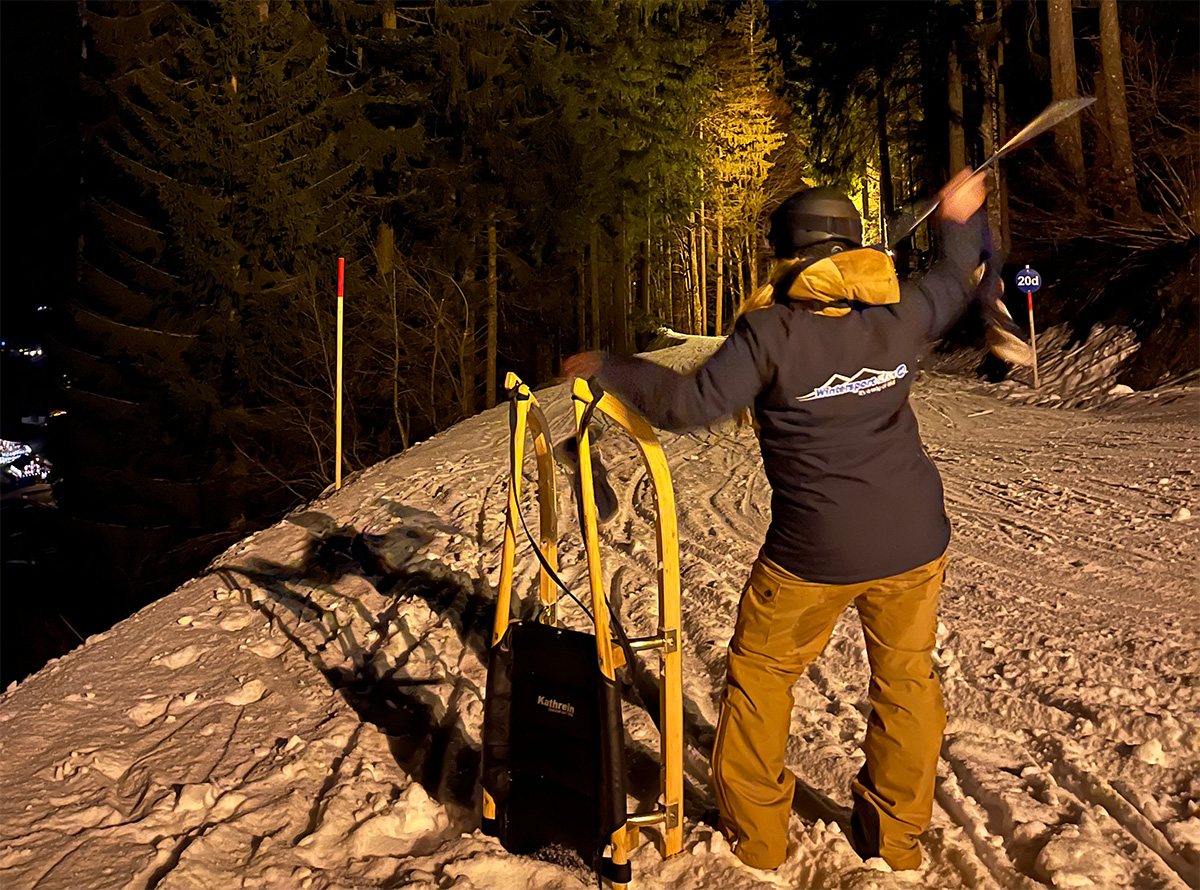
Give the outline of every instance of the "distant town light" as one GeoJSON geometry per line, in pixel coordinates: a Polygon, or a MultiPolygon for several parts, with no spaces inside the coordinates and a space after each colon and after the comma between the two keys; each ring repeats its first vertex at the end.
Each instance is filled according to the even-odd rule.
{"type": "Polygon", "coordinates": [[[36,479],[44,481],[49,478],[51,467],[49,461],[41,456],[35,456],[22,466],[11,465],[7,467],[7,472],[16,479],[36,479]]]}
{"type": "Polygon", "coordinates": [[[0,439],[0,465],[6,465],[10,464],[24,456],[32,453],[31,447],[23,443],[0,439]]]}

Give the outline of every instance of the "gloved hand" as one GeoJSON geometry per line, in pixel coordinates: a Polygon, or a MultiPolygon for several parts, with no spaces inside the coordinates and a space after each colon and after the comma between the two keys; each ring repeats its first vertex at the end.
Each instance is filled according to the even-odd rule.
{"type": "Polygon", "coordinates": [[[986,197],[985,177],[986,173],[972,175],[971,171],[964,169],[954,176],[939,193],[939,213],[942,218],[960,224],[965,224],[970,218],[983,204],[986,197]]]}
{"type": "Polygon", "coordinates": [[[580,353],[570,356],[563,360],[562,371],[563,376],[569,379],[576,378],[590,379],[598,374],[603,363],[604,353],[592,351],[580,353]]]}

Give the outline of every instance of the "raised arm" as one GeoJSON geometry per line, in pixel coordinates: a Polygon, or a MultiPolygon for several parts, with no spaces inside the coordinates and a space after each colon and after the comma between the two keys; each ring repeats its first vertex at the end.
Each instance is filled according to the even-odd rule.
{"type": "Polygon", "coordinates": [[[981,213],[962,224],[943,221],[940,228],[943,255],[927,273],[914,281],[902,284],[900,305],[919,315],[918,325],[925,340],[932,342],[940,339],[961,316],[974,297],[976,290],[975,273],[982,259],[981,255],[983,222],[981,213]]]}
{"type": "Polygon", "coordinates": [[[985,196],[982,173],[974,176],[963,170],[943,188],[939,214],[943,256],[931,270],[916,281],[902,286],[901,307],[918,315],[918,327],[927,341],[939,340],[961,316],[976,294],[974,275],[983,258],[986,219],[981,209],[985,196]]]}

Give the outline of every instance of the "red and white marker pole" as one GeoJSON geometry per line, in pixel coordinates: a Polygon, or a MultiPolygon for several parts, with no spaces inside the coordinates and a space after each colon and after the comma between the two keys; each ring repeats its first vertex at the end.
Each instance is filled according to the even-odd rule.
{"type": "Polygon", "coordinates": [[[1042,282],[1041,275],[1027,264],[1024,268],[1017,273],[1015,280],[1017,288],[1027,294],[1030,331],[1030,345],[1033,361],[1033,385],[1036,391],[1039,386],[1033,306],[1033,293],[1041,288],[1042,282]]]}
{"type": "Polygon", "coordinates": [[[1039,383],[1034,322],[1033,301],[1033,291],[1027,292],[1030,333],[1030,343],[1033,360],[1033,382],[1035,390],[1039,388],[1039,383]]]}
{"type": "Polygon", "coordinates": [[[336,405],[335,438],[336,467],[335,472],[335,489],[341,489],[342,465],[342,415],[343,393],[343,331],[344,309],[344,258],[339,256],[338,265],[337,304],[337,340],[336,363],[336,405]]]}

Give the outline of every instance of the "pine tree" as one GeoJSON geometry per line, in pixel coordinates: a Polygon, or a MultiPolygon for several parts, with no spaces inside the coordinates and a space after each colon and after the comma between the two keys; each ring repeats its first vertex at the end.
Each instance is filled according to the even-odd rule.
{"type": "MultiPolygon", "coordinates": [[[[87,6],[90,86],[109,109],[87,136],[86,218],[81,268],[87,270],[74,330],[86,339],[88,326],[110,330],[98,347],[107,359],[126,354],[124,392],[144,392],[151,410],[139,413],[121,439],[129,462],[148,474],[156,464],[183,476],[216,478],[241,491],[221,499],[232,510],[253,494],[289,481],[297,497],[323,483],[332,423],[330,318],[333,306],[330,271],[354,224],[350,201],[363,156],[353,145],[354,104],[339,101],[327,68],[326,42],[303,11],[288,5],[228,4],[212,6],[168,4],[87,6]]],[[[218,527],[230,517],[208,503],[178,526],[218,527]]]]}

